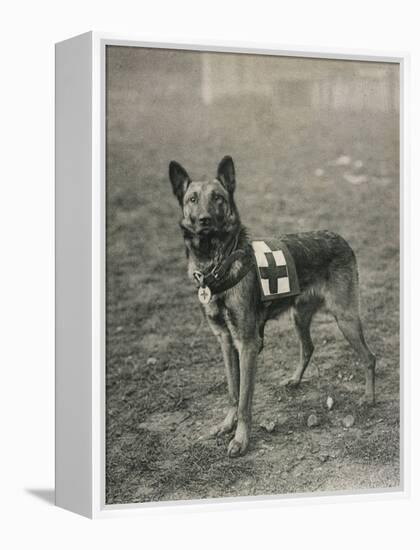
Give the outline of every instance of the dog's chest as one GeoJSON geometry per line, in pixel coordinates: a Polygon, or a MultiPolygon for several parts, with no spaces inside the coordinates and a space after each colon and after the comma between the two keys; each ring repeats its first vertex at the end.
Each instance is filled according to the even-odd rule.
{"type": "Polygon", "coordinates": [[[236,317],[233,313],[233,310],[227,307],[225,302],[223,298],[218,298],[220,299],[212,300],[210,303],[203,306],[204,310],[209,321],[213,328],[219,331],[223,332],[227,330],[233,334],[235,333],[236,324],[235,321],[236,317]]]}

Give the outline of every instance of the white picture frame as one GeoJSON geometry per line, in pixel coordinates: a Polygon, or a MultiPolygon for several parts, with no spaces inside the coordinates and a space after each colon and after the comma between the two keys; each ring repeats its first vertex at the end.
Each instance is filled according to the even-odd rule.
{"type": "Polygon", "coordinates": [[[408,335],[408,293],[406,245],[409,194],[408,179],[408,82],[409,56],[404,53],[397,54],[380,52],[298,48],[267,44],[233,43],[212,43],[192,44],[143,41],[135,37],[122,37],[110,34],[90,32],[56,44],[56,505],[91,518],[143,513],[165,506],[180,510],[205,507],[236,508],[298,503],[300,497],[316,502],[333,502],[343,499],[360,501],[381,498],[400,498],[409,495],[408,413],[409,409],[407,386],[409,377],[408,359],[403,355],[408,335]],[[380,61],[400,64],[400,199],[401,299],[400,395],[401,429],[400,447],[401,483],[397,489],[364,492],[280,495],[265,497],[244,497],[193,501],[111,505],[105,503],[105,48],[110,45],[242,53],[348,60],[380,61]]]}

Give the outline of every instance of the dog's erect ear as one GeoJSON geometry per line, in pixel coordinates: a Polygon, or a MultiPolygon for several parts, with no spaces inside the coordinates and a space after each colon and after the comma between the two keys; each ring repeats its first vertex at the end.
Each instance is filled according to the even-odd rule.
{"type": "Polygon", "coordinates": [[[234,193],[236,183],[235,178],[235,170],[233,160],[230,156],[225,156],[221,161],[218,167],[217,177],[225,187],[229,193],[234,193]]]}
{"type": "Polygon", "coordinates": [[[183,204],[183,197],[190,182],[191,181],[188,174],[184,168],[180,164],[175,161],[171,161],[169,165],[169,177],[172,185],[173,191],[179,202],[182,207],[183,204]]]}

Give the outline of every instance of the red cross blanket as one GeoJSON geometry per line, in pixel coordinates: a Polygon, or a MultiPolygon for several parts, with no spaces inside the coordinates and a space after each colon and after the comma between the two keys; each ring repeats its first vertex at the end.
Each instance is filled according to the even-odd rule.
{"type": "Polygon", "coordinates": [[[257,266],[263,301],[268,301],[294,295],[299,294],[300,290],[294,261],[286,245],[279,239],[261,239],[252,241],[252,246],[257,266]]]}

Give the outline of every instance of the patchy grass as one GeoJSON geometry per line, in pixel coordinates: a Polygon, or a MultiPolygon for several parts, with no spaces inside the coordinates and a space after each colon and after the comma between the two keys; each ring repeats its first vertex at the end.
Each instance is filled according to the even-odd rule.
{"type": "Polygon", "coordinates": [[[107,208],[106,502],[115,503],[398,486],[399,478],[399,254],[398,119],[377,114],[270,113],[256,101],[248,106],[222,104],[190,113],[165,112],[168,128],[178,127],[179,132],[163,132],[163,126],[138,117],[137,127],[116,129],[111,116],[108,140],[107,208]],[[330,318],[322,313],[313,324],[315,355],[300,390],[286,392],[280,382],[291,374],[298,360],[298,343],[288,317],[267,326],[265,350],[260,358],[254,406],[254,423],[250,453],[234,461],[226,457],[228,439],[206,440],[201,437],[224,416],[226,387],[220,349],[201,317],[194,290],[186,278],[186,262],[177,222],[180,214],[167,179],[167,165],[172,158],[182,162],[195,177],[213,173],[222,155],[231,153],[237,165],[237,199],[243,222],[258,236],[325,228],[340,232],[350,243],[358,256],[361,284],[362,312],[367,340],[378,358],[377,407],[371,408],[358,405],[363,392],[364,376],[362,367],[330,318]],[[331,165],[331,161],[344,154],[361,161],[369,182],[354,186],[342,177],[349,168],[331,165]],[[312,411],[320,417],[320,426],[309,430],[305,422],[312,411]],[[341,419],[348,413],[356,417],[354,427],[345,430],[341,419]],[[276,429],[270,434],[258,426],[266,419],[275,421],[276,429]],[[325,405],[328,394],[334,398],[335,405],[330,413],[325,405]],[[314,176],[316,168],[324,171],[322,176],[314,176]],[[180,117],[185,115],[185,124],[179,125],[180,117]]]}

